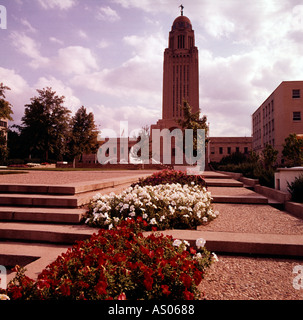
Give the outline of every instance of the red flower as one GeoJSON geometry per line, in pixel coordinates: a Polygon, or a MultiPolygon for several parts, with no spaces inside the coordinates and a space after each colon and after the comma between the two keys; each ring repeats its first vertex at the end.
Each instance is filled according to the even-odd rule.
{"type": "Polygon", "coordinates": [[[180,277],[180,279],[183,283],[186,288],[190,288],[192,284],[192,280],[190,276],[184,273],[182,273],[180,277]]]}
{"type": "Polygon", "coordinates": [[[171,294],[171,290],[170,292],[169,287],[168,285],[161,285],[162,290],[163,294],[167,296],[171,294]]]}
{"type": "Polygon", "coordinates": [[[193,293],[189,292],[186,288],[185,291],[183,291],[184,296],[185,300],[193,300],[194,298],[194,297],[193,293]]]}
{"type": "Polygon", "coordinates": [[[126,296],[125,293],[121,293],[118,297],[117,299],[120,300],[126,300],[126,296]]]}
{"type": "Polygon", "coordinates": [[[96,293],[99,295],[106,295],[107,293],[106,289],[107,287],[107,283],[104,281],[99,281],[95,287],[96,293]]]}
{"type": "Polygon", "coordinates": [[[152,289],[153,282],[153,278],[151,276],[147,276],[143,282],[145,286],[146,290],[151,291],[152,289]]]}

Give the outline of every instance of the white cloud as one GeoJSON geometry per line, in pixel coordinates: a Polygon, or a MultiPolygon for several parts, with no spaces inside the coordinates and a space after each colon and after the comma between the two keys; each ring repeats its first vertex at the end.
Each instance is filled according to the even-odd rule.
{"type": "Polygon", "coordinates": [[[24,34],[24,33],[13,32],[9,35],[12,41],[13,46],[20,52],[32,59],[30,63],[30,66],[36,69],[37,68],[47,65],[49,63],[49,59],[45,57],[44,58],[40,52],[39,44],[33,39],[24,34]]]}
{"type": "Polygon", "coordinates": [[[64,43],[62,40],[58,39],[55,37],[50,37],[49,40],[53,43],[60,44],[58,45],[63,45],[64,43]]]}
{"type": "Polygon", "coordinates": [[[36,33],[37,31],[38,30],[34,28],[27,19],[23,18],[20,21],[22,24],[26,29],[25,31],[31,32],[32,33],[36,33]]]}
{"type": "Polygon", "coordinates": [[[64,10],[69,9],[76,4],[76,0],[38,0],[39,4],[41,5],[43,9],[59,9],[64,10]]]}
{"type": "Polygon", "coordinates": [[[104,6],[106,7],[100,7],[98,10],[96,15],[97,19],[106,21],[113,22],[120,20],[120,17],[117,12],[108,6],[104,6]]]}
{"type": "Polygon", "coordinates": [[[110,41],[106,39],[103,39],[99,41],[97,45],[98,48],[103,49],[104,49],[110,46],[111,44],[111,42],[110,41]]]}
{"type": "Polygon", "coordinates": [[[34,91],[28,84],[23,77],[16,73],[16,71],[12,69],[7,69],[0,67],[0,78],[4,85],[8,86],[11,90],[6,91],[6,99],[11,103],[13,107],[12,109],[14,113],[13,115],[14,123],[19,123],[21,118],[24,113],[24,105],[30,102],[30,98],[34,95],[34,91]]]}
{"type": "Polygon", "coordinates": [[[70,47],[63,48],[58,50],[58,55],[52,60],[56,68],[64,73],[71,74],[84,74],[94,70],[98,69],[97,61],[96,60],[90,49],[79,46],[68,46],[70,47]]]}

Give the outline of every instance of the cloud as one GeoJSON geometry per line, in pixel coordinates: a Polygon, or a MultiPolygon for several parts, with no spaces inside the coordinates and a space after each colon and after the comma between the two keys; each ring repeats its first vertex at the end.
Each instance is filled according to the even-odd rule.
{"type": "Polygon", "coordinates": [[[38,0],[39,4],[41,5],[43,9],[58,9],[65,10],[69,9],[75,5],[77,3],[76,0],[38,0]]]}
{"type": "Polygon", "coordinates": [[[150,106],[158,105],[161,110],[162,84],[163,56],[163,51],[166,41],[161,34],[153,34],[155,35],[140,36],[134,35],[125,37],[123,41],[128,47],[132,48],[132,57],[127,60],[119,66],[111,69],[105,69],[82,76],[75,76],[71,81],[72,85],[83,86],[94,91],[122,98],[128,98],[141,103],[145,103],[150,106]]]}
{"type": "Polygon", "coordinates": [[[39,50],[40,48],[39,44],[33,39],[28,36],[24,33],[23,32],[19,33],[14,31],[10,35],[10,37],[12,41],[12,45],[20,52],[24,54],[31,59],[30,66],[36,69],[43,66],[47,65],[49,63],[49,59],[45,57],[43,57],[39,50]]]}
{"type": "MultiPolygon", "coordinates": [[[[42,68],[54,68],[65,74],[83,74],[98,69],[97,61],[90,49],[80,46],[71,46],[59,49],[57,55],[53,57],[44,57],[40,52],[40,44],[33,39],[23,33],[12,32],[10,36],[13,45],[17,50],[31,59],[30,66],[35,69],[42,68]]],[[[53,36],[48,39],[52,42],[60,44],[64,43],[53,36]]]]}
{"type": "Polygon", "coordinates": [[[20,20],[21,24],[27,29],[25,30],[31,33],[37,33],[37,29],[34,28],[27,19],[23,18],[21,19],[20,20]]]}
{"type": "Polygon", "coordinates": [[[96,123],[101,124],[101,129],[111,129],[115,131],[118,136],[120,132],[120,121],[127,121],[128,125],[128,134],[130,134],[132,130],[137,130],[148,124],[156,123],[156,122],[160,117],[160,113],[158,110],[150,109],[140,105],[126,105],[122,106],[118,109],[111,106],[99,105],[94,105],[94,115],[96,123]]]}
{"type": "Polygon", "coordinates": [[[55,37],[50,37],[49,40],[53,43],[60,44],[58,45],[63,45],[64,43],[62,40],[58,39],[55,37]]]}
{"type": "Polygon", "coordinates": [[[80,46],[68,46],[70,47],[63,48],[58,50],[58,55],[52,59],[55,67],[59,70],[64,73],[71,74],[85,74],[93,70],[98,69],[98,65],[96,59],[89,48],[87,48],[80,46]]]}
{"type": "Polygon", "coordinates": [[[96,15],[97,19],[105,21],[114,22],[120,20],[120,17],[117,12],[108,6],[104,6],[106,7],[101,7],[97,10],[97,14],[96,15]]]}
{"type": "Polygon", "coordinates": [[[3,79],[4,85],[8,86],[11,90],[6,91],[6,99],[11,103],[13,107],[12,109],[14,113],[13,115],[14,123],[15,124],[19,122],[24,113],[24,105],[30,102],[30,98],[34,95],[34,90],[31,88],[23,77],[16,73],[16,71],[12,69],[8,69],[0,67],[0,79],[3,79]]]}

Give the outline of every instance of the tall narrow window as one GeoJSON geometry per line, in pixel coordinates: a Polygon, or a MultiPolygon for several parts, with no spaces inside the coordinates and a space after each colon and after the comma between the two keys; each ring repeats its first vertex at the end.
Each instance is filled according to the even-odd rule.
{"type": "Polygon", "coordinates": [[[183,35],[179,35],[178,38],[178,48],[180,49],[184,48],[184,44],[185,36],[183,35]]]}

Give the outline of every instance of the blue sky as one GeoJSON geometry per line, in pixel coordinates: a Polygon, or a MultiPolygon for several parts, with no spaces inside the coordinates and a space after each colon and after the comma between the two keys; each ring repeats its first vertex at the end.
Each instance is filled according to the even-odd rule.
{"type": "MultiPolygon", "coordinates": [[[[94,113],[96,122],[101,128],[112,128],[118,133],[120,121],[128,121],[130,130],[155,123],[162,115],[162,87],[163,53],[168,41],[168,34],[174,19],[180,14],[179,7],[180,1],[170,0],[0,0],[7,11],[7,29],[0,29],[1,48],[0,53],[0,81],[13,89],[6,94],[13,106],[15,124],[19,123],[24,111],[24,105],[30,102],[30,98],[37,94],[36,90],[49,86],[59,94],[66,96],[65,105],[74,112],[82,105],[94,113]]],[[[251,136],[251,114],[283,80],[303,80],[303,6],[300,0],[183,0],[184,14],[189,17],[195,30],[196,44],[199,50],[200,88],[200,110],[209,117],[211,136],[251,136]]]]}

